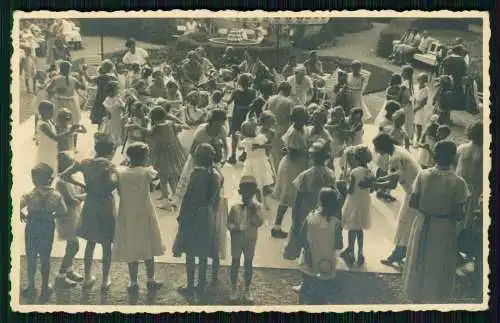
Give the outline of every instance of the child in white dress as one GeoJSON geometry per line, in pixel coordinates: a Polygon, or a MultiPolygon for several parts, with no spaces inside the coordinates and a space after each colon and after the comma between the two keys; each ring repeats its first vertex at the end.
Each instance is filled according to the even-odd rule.
{"type": "Polygon", "coordinates": [[[139,288],[137,280],[139,260],[145,260],[147,275],[147,287],[150,292],[158,289],[163,286],[163,283],[155,280],[155,274],[154,257],[163,255],[165,250],[159,226],[158,217],[150,192],[150,185],[157,174],[155,170],[146,166],[149,153],[148,145],[138,142],[128,146],[127,153],[129,161],[129,166],[118,170],[118,190],[120,201],[114,239],[114,249],[113,254],[117,260],[123,261],[128,263],[130,278],[130,286],[126,289],[132,297],[137,296],[139,288]]]}
{"type": "Polygon", "coordinates": [[[106,99],[104,100],[103,105],[106,109],[107,115],[101,124],[103,126],[100,132],[108,134],[113,138],[116,147],[120,147],[122,145],[123,139],[125,104],[119,95],[119,83],[114,81],[110,81],[107,85],[106,89],[107,95],[106,99]]]}
{"type": "Polygon", "coordinates": [[[241,134],[244,138],[240,142],[240,147],[244,149],[247,157],[243,165],[242,177],[243,176],[247,175],[255,177],[257,181],[258,191],[256,195],[258,201],[262,203],[264,199],[263,188],[273,184],[274,180],[273,175],[273,171],[266,152],[265,144],[269,141],[264,133],[257,133],[257,124],[252,121],[245,121],[242,125],[241,130],[241,134]]]}
{"type": "Polygon", "coordinates": [[[375,177],[368,167],[368,163],[373,159],[370,150],[365,145],[357,145],[349,149],[346,155],[347,163],[350,168],[349,177],[348,194],[342,210],[342,223],[345,230],[348,230],[348,247],[341,255],[348,265],[354,264],[354,245],[357,239],[358,247],[358,253],[357,262],[358,266],[362,266],[365,259],[363,253],[364,234],[363,231],[371,228],[371,219],[370,208],[371,204],[370,187],[370,183],[375,177]]]}
{"type": "Polygon", "coordinates": [[[421,139],[423,129],[432,113],[430,110],[431,106],[429,103],[429,99],[430,91],[428,86],[428,82],[429,78],[427,74],[421,73],[418,77],[418,85],[415,91],[414,118],[414,122],[416,135],[414,147],[416,148],[421,139]]]}
{"type": "Polygon", "coordinates": [[[425,128],[418,145],[419,152],[418,153],[418,159],[419,163],[423,169],[433,167],[435,163],[433,156],[433,150],[436,140],[437,130],[439,126],[438,122],[439,116],[435,114],[430,117],[430,119],[425,128]]]}

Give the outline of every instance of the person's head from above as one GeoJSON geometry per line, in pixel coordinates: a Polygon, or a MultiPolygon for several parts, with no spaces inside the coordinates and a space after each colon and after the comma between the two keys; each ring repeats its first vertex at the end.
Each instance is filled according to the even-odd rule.
{"type": "Polygon", "coordinates": [[[210,102],[210,93],[206,91],[200,91],[198,95],[198,107],[202,108],[208,106],[210,102]]]}
{"type": "Polygon", "coordinates": [[[178,89],[178,85],[175,81],[171,80],[168,80],[166,84],[167,93],[171,94],[176,93],[177,93],[178,89]]]}
{"type": "Polygon", "coordinates": [[[297,65],[294,70],[294,73],[296,81],[300,82],[304,79],[307,74],[307,72],[306,67],[302,64],[298,65],[297,65]]]}
{"type": "Polygon", "coordinates": [[[401,76],[404,80],[412,80],[414,72],[414,68],[410,65],[405,65],[402,67],[401,76]]]}
{"type": "Polygon", "coordinates": [[[272,95],[273,95],[275,89],[275,85],[274,82],[271,81],[266,79],[267,80],[263,80],[260,87],[260,91],[262,95],[264,98],[268,98],[272,95]]]}
{"type": "Polygon", "coordinates": [[[474,144],[478,145],[482,145],[483,143],[483,122],[481,121],[476,121],[468,127],[467,132],[467,136],[470,141],[474,144]]]}
{"type": "Polygon", "coordinates": [[[242,123],[241,128],[241,133],[243,137],[253,138],[256,137],[257,133],[257,123],[251,120],[246,120],[242,123]]]}
{"type": "Polygon", "coordinates": [[[44,163],[38,163],[31,171],[31,175],[32,181],[34,185],[36,188],[49,187],[52,183],[54,179],[54,170],[48,165],[44,163]]]}
{"type": "Polygon", "coordinates": [[[54,112],[55,108],[53,103],[51,101],[45,100],[43,101],[41,101],[38,106],[38,112],[42,119],[45,120],[49,120],[53,118],[54,116],[54,112]]]}
{"type": "Polygon", "coordinates": [[[336,188],[330,187],[323,187],[319,193],[319,199],[321,210],[320,215],[328,217],[332,217],[337,215],[341,211],[342,205],[342,200],[340,192],[336,188]]]}
{"type": "Polygon", "coordinates": [[[138,94],[143,95],[147,94],[147,87],[148,89],[147,83],[144,79],[140,79],[142,80],[137,81],[134,87],[138,94]]]}
{"type": "Polygon", "coordinates": [[[451,50],[451,53],[455,55],[461,56],[465,56],[466,52],[464,46],[460,44],[459,45],[455,45],[451,50]]]}
{"type": "Polygon", "coordinates": [[[205,49],[201,46],[197,47],[195,51],[199,57],[204,58],[206,55],[205,49]]]}
{"type": "Polygon", "coordinates": [[[215,155],[216,153],[214,148],[211,144],[205,143],[201,143],[203,144],[198,145],[195,151],[195,157],[194,155],[195,162],[197,166],[204,167],[208,168],[213,167],[215,160],[215,155]]]}
{"type": "Polygon", "coordinates": [[[419,84],[419,86],[423,87],[428,84],[429,80],[429,75],[426,73],[423,72],[418,75],[417,80],[419,84]]]}
{"type": "Polygon", "coordinates": [[[439,119],[439,115],[435,114],[434,114],[430,116],[429,121],[430,124],[437,124],[439,119]]]}
{"type": "Polygon", "coordinates": [[[343,85],[347,84],[348,78],[348,73],[347,73],[344,71],[339,69],[337,73],[338,75],[338,84],[343,85]]]}
{"type": "Polygon", "coordinates": [[[250,87],[251,83],[252,76],[248,73],[244,73],[240,75],[238,79],[238,83],[243,89],[247,89],[250,87]]]}
{"type": "Polygon", "coordinates": [[[105,91],[106,95],[107,96],[112,97],[116,97],[114,96],[118,95],[119,89],[119,85],[117,81],[109,81],[106,85],[105,91]]]}
{"type": "Polygon", "coordinates": [[[319,78],[313,81],[313,83],[314,87],[318,89],[324,89],[324,88],[326,84],[325,80],[321,78],[319,78]]]}
{"type": "Polygon", "coordinates": [[[222,100],[224,96],[221,90],[216,90],[212,92],[211,98],[212,104],[217,104],[221,103],[222,100]]]}
{"type": "Polygon", "coordinates": [[[341,122],[343,122],[346,118],[346,116],[344,108],[340,106],[337,106],[333,108],[331,112],[331,120],[336,123],[341,122]]]}
{"type": "Polygon", "coordinates": [[[137,75],[141,73],[141,67],[139,63],[135,62],[133,64],[132,62],[131,68],[132,72],[137,75]]]}
{"type": "Polygon", "coordinates": [[[262,129],[269,129],[273,127],[276,122],[276,120],[275,116],[271,111],[267,110],[262,112],[261,113],[259,116],[259,124],[261,125],[262,129]]]}
{"type": "Polygon", "coordinates": [[[166,76],[170,76],[172,72],[172,68],[171,66],[167,64],[163,64],[162,69],[163,74],[166,76]]]}
{"type": "Polygon", "coordinates": [[[125,64],[121,63],[123,62],[119,62],[115,65],[117,74],[124,74],[126,71],[125,64]]]}
{"type": "Polygon", "coordinates": [[[391,76],[391,77],[389,85],[392,86],[401,86],[402,82],[402,76],[399,74],[396,73],[391,76]]]}
{"type": "Polygon", "coordinates": [[[114,64],[111,60],[107,59],[106,59],[101,62],[100,67],[99,67],[103,74],[108,74],[113,73],[115,69],[115,65],[114,64]]]}
{"type": "Polygon", "coordinates": [[[234,54],[234,48],[231,46],[227,46],[225,49],[225,53],[226,55],[230,55],[234,54]]]}
{"type": "Polygon", "coordinates": [[[449,126],[447,125],[440,125],[437,130],[436,139],[437,141],[441,141],[447,139],[451,134],[451,130],[449,126]]]}
{"type": "Polygon", "coordinates": [[[139,119],[143,119],[146,117],[145,112],[147,109],[145,105],[141,102],[140,101],[136,101],[133,105],[131,111],[131,116],[139,119]]]}
{"type": "Polygon", "coordinates": [[[232,79],[234,79],[239,76],[239,75],[241,72],[240,67],[237,65],[232,65],[231,68],[231,73],[232,79]]]}
{"type": "Polygon", "coordinates": [[[441,168],[448,169],[456,162],[457,149],[456,145],[453,141],[444,140],[436,143],[434,147],[434,158],[438,167],[441,168]]]}
{"type": "Polygon", "coordinates": [[[61,108],[57,114],[56,119],[56,123],[59,127],[64,128],[65,128],[71,123],[72,117],[72,111],[67,108],[61,108]]]}
{"type": "Polygon", "coordinates": [[[362,69],[362,65],[360,61],[359,61],[356,60],[351,63],[351,69],[354,74],[358,75],[360,74],[362,69]]]}
{"type": "Polygon", "coordinates": [[[359,107],[353,107],[350,111],[349,117],[349,121],[352,123],[357,122],[362,122],[364,114],[363,109],[359,107]]]}
{"type": "Polygon", "coordinates": [[[59,71],[60,75],[68,77],[71,71],[72,64],[70,62],[66,61],[62,61],[59,65],[59,71]]]}
{"type": "Polygon", "coordinates": [[[395,129],[401,129],[405,124],[405,113],[403,109],[398,109],[398,110],[394,112],[391,118],[395,129]]]}
{"type": "Polygon", "coordinates": [[[323,129],[327,122],[328,117],[328,113],[326,109],[321,108],[318,106],[312,113],[311,117],[311,121],[314,128],[314,129],[319,130],[323,129]]]}
{"type": "Polygon", "coordinates": [[[305,125],[307,123],[308,117],[307,112],[305,107],[300,105],[294,107],[291,113],[290,119],[292,124],[293,124],[295,129],[301,130],[305,125]]]}
{"type": "Polygon", "coordinates": [[[164,110],[163,106],[157,106],[152,109],[150,113],[151,124],[154,125],[160,124],[161,123],[166,120],[166,116],[167,117],[165,109],[164,110]]]}
{"type": "Polygon", "coordinates": [[[329,149],[328,143],[324,140],[323,139],[319,139],[310,146],[309,151],[308,151],[314,166],[324,166],[326,161],[330,158],[329,149]]]}
{"type": "Polygon", "coordinates": [[[109,135],[96,133],[94,136],[94,145],[95,157],[98,158],[104,158],[111,159],[115,151],[116,147],[112,137],[109,135]]]}
{"type": "Polygon", "coordinates": [[[457,37],[455,40],[455,45],[462,45],[464,44],[464,40],[460,37],[457,37]]]}
{"type": "Polygon", "coordinates": [[[374,146],[375,152],[381,155],[391,155],[394,153],[395,149],[396,142],[395,141],[389,134],[383,133],[379,133],[372,141],[374,146]]]}
{"type": "Polygon", "coordinates": [[[130,167],[141,166],[145,166],[147,163],[149,152],[149,148],[147,144],[140,142],[136,142],[131,144],[130,145],[127,149],[126,152],[129,162],[130,167]]]}
{"type": "Polygon", "coordinates": [[[123,95],[124,101],[126,105],[131,105],[137,101],[138,101],[137,97],[137,93],[135,89],[130,88],[130,89],[125,90],[124,94],[123,95]]]}
{"type": "Polygon", "coordinates": [[[125,46],[132,54],[135,53],[136,49],[136,40],[134,38],[130,38],[126,41],[125,46]]]}
{"type": "Polygon", "coordinates": [[[310,60],[314,62],[317,61],[318,57],[317,56],[317,52],[315,51],[310,51],[309,56],[310,60]]]}
{"type": "Polygon", "coordinates": [[[354,146],[354,154],[357,161],[360,166],[367,167],[368,164],[372,161],[373,157],[371,151],[367,146],[363,144],[359,144],[359,145],[354,146]]]}
{"type": "Polygon", "coordinates": [[[355,146],[346,146],[343,153],[344,154],[345,162],[347,166],[349,169],[353,169],[359,166],[359,163],[355,153],[355,146]]]}
{"type": "Polygon", "coordinates": [[[192,61],[194,60],[196,56],[196,52],[193,50],[191,50],[187,52],[186,57],[189,60],[187,61],[192,61]]]}
{"type": "Polygon", "coordinates": [[[163,85],[164,83],[164,75],[162,71],[161,70],[157,70],[153,72],[152,75],[153,80],[156,85],[163,85]]]}
{"type": "Polygon", "coordinates": [[[386,119],[391,120],[395,112],[401,109],[402,109],[402,107],[400,103],[396,101],[392,100],[388,100],[390,101],[387,101],[384,107],[386,119]]]}
{"type": "Polygon", "coordinates": [[[71,158],[69,154],[65,152],[59,152],[57,156],[58,162],[58,173],[62,173],[68,169],[75,164],[75,160],[72,158],[71,158]]]}
{"type": "Polygon", "coordinates": [[[311,122],[312,120],[312,116],[315,111],[321,108],[319,105],[313,102],[314,103],[310,103],[307,107],[307,111],[309,116],[311,117],[311,122]]]}
{"type": "Polygon", "coordinates": [[[278,89],[279,93],[284,96],[287,97],[291,95],[291,86],[288,82],[284,81],[279,84],[278,89]]]}
{"type": "Polygon", "coordinates": [[[142,78],[144,79],[148,79],[151,75],[152,77],[153,70],[152,68],[148,66],[144,66],[142,69],[142,78]]]}
{"type": "Polygon", "coordinates": [[[258,188],[257,181],[255,177],[251,175],[243,175],[240,180],[238,192],[241,196],[243,204],[247,205],[251,203],[258,190],[258,188]]]}
{"type": "Polygon", "coordinates": [[[210,112],[210,115],[208,119],[208,126],[209,126],[214,129],[218,129],[219,131],[224,127],[226,120],[227,122],[227,117],[226,112],[222,109],[215,109],[210,112]]]}

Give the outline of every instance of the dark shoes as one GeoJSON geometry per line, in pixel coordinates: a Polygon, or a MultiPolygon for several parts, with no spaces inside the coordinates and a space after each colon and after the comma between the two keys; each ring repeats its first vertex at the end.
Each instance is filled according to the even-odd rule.
{"type": "Polygon", "coordinates": [[[271,231],[271,233],[272,237],[280,239],[286,239],[288,237],[288,233],[283,231],[282,229],[276,229],[274,227],[271,231]]]}

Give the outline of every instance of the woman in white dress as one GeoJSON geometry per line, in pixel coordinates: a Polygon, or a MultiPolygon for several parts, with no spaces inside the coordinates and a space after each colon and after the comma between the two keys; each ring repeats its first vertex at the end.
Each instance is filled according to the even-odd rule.
{"type": "MultiPolygon", "coordinates": [[[[71,69],[71,63],[64,61],[59,64],[59,75],[55,76],[48,85],[46,89],[50,100],[54,103],[56,115],[61,109],[66,108],[70,110],[72,115],[72,124],[79,124],[81,120],[81,113],[79,101],[78,89],[85,90],[85,85],[76,78],[70,75],[71,69]]],[[[75,148],[76,146],[76,134],[75,136],[75,148]]]]}
{"type": "Polygon", "coordinates": [[[352,107],[359,107],[363,109],[363,115],[365,120],[368,120],[372,118],[371,114],[363,99],[363,94],[367,86],[370,75],[368,71],[362,69],[362,64],[358,61],[353,61],[351,65],[352,72],[348,73],[347,86],[351,97],[352,107]]]}
{"type": "Polygon", "coordinates": [[[374,184],[374,188],[386,188],[395,189],[399,183],[405,192],[405,195],[398,214],[398,223],[394,241],[396,247],[389,257],[381,261],[382,264],[391,266],[395,263],[401,264],[406,255],[406,251],[411,227],[415,218],[420,212],[409,207],[409,202],[412,191],[412,185],[417,175],[421,169],[418,163],[405,148],[397,145],[390,135],[382,133],[373,138],[373,144],[376,152],[382,155],[389,155],[389,164],[388,175],[377,179],[374,184]]]}
{"type": "Polygon", "coordinates": [[[73,124],[67,132],[57,134],[54,121],[53,122],[54,112],[54,105],[49,101],[41,101],[38,107],[38,111],[40,119],[38,120],[37,139],[38,141],[36,157],[36,164],[45,163],[53,169],[54,173],[58,173],[58,141],[63,138],[74,134],[80,127],[78,124],[73,124]]]}
{"type": "Polygon", "coordinates": [[[414,122],[416,135],[415,142],[415,147],[420,141],[422,136],[423,128],[427,123],[432,113],[431,106],[429,102],[430,91],[428,85],[429,78],[428,74],[424,73],[420,73],[417,79],[418,83],[418,87],[415,91],[414,118],[414,122]]]}
{"type": "Polygon", "coordinates": [[[414,119],[414,99],[415,95],[414,91],[413,76],[414,70],[412,66],[406,65],[408,66],[403,66],[401,74],[402,80],[402,94],[401,103],[403,107],[405,116],[405,129],[411,142],[413,141],[414,119]]]}

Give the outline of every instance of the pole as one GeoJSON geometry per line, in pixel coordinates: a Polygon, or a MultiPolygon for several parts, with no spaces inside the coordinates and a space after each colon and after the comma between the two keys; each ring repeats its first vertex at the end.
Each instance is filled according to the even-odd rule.
{"type": "Polygon", "coordinates": [[[103,22],[101,22],[100,35],[100,51],[101,61],[105,60],[104,59],[104,48],[103,31],[103,22]]]}

